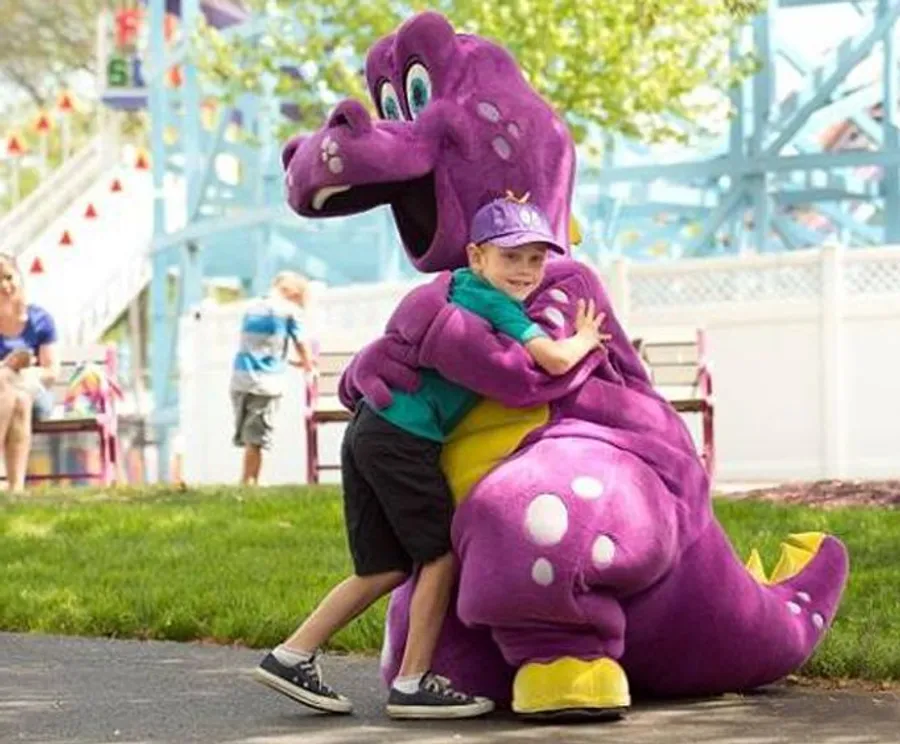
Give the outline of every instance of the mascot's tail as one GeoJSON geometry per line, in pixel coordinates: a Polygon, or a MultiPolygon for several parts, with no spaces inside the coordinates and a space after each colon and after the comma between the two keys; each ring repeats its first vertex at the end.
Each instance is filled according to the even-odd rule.
{"type": "MultiPolygon", "coordinates": [[[[746,566],[748,572],[768,596],[768,602],[776,604],[782,602],[787,610],[786,618],[782,618],[782,634],[784,651],[796,654],[805,662],[830,626],[837,611],[849,571],[847,551],[841,542],[834,537],[817,532],[790,535],[782,544],[780,556],[771,574],[767,576],[759,551],[753,548],[746,566]]],[[[778,678],[792,670],[779,670],[778,678]]]]}
{"type": "Polygon", "coordinates": [[[685,553],[681,562],[656,590],[636,601],[644,606],[640,612],[630,612],[627,646],[654,649],[655,655],[626,651],[626,667],[635,689],[658,695],[700,695],[745,690],[773,682],[798,669],[811,655],[834,619],[847,577],[849,565],[846,549],[838,539],[819,533],[792,534],[782,545],[781,555],[770,575],[766,575],[760,554],[754,549],[746,566],[742,565],[719,524],[713,519],[699,540],[685,553]],[[664,674],[659,675],[659,653],[672,659],[664,674]]]}

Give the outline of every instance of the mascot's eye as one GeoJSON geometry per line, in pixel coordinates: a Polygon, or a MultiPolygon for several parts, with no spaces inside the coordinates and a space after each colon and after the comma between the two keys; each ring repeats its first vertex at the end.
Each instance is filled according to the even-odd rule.
{"type": "Polygon", "coordinates": [[[389,120],[401,120],[403,116],[399,98],[393,86],[390,82],[385,82],[380,86],[379,93],[379,107],[381,112],[382,118],[389,120]]]}
{"type": "Polygon", "coordinates": [[[430,101],[432,94],[432,84],[428,70],[420,63],[413,63],[407,72],[405,87],[410,112],[414,120],[421,113],[430,101]]]}

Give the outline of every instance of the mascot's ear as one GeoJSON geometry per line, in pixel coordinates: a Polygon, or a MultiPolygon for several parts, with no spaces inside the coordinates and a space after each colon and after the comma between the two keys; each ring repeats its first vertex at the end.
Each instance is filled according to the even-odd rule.
{"type": "Polygon", "coordinates": [[[578,223],[574,216],[570,216],[569,227],[569,242],[573,245],[577,245],[581,243],[582,239],[582,234],[578,223]]]}

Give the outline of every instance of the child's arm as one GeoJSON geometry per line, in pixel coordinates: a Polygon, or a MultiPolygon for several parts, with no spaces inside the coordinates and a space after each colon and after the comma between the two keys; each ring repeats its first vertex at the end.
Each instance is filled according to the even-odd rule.
{"type": "Polygon", "coordinates": [[[313,372],[315,368],[314,359],[311,347],[306,337],[301,320],[295,315],[291,315],[288,319],[288,334],[299,358],[299,362],[291,361],[289,363],[296,367],[301,367],[307,372],[313,372]]]}
{"type": "Polygon", "coordinates": [[[299,362],[290,362],[295,366],[302,367],[305,371],[310,372],[314,370],[314,361],[312,351],[308,342],[304,339],[293,338],[293,344],[299,358],[299,362]]]}
{"type": "Polygon", "coordinates": [[[599,328],[605,317],[604,313],[597,314],[592,299],[586,306],[584,300],[579,300],[575,324],[576,331],[574,335],[565,339],[555,340],[545,336],[538,336],[524,343],[524,345],[536,363],[552,376],[560,376],[566,374],[594,349],[602,345],[603,341],[611,339],[611,335],[600,332],[599,328]]]}

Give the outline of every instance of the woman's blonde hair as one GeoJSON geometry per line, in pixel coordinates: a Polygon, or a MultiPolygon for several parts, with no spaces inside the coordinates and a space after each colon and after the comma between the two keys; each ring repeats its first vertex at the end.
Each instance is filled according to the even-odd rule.
{"type": "Polygon", "coordinates": [[[4,262],[10,265],[16,272],[20,276],[22,275],[17,259],[14,255],[1,251],[0,252],[0,262],[4,262]]]}
{"type": "Polygon", "coordinates": [[[25,297],[24,276],[17,259],[14,255],[0,251],[0,263],[7,263],[15,273],[18,279],[19,292],[18,293],[18,302],[22,308],[27,304],[25,297]]]}

